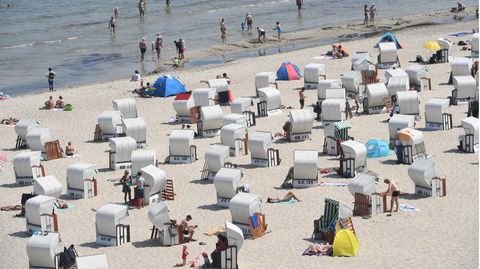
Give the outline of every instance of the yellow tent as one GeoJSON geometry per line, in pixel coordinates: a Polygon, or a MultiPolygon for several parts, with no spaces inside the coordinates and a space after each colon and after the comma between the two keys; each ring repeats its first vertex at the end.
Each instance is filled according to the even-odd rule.
{"type": "Polygon", "coordinates": [[[359,247],[359,243],[358,240],[352,230],[346,229],[341,229],[343,230],[338,230],[335,236],[333,244],[333,256],[345,256],[349,257],[356,256],[358,252],[359,247]]]}

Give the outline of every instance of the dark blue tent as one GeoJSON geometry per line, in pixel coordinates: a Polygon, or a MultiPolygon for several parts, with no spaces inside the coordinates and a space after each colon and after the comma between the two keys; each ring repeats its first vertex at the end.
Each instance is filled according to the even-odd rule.
{"type": "Polygon", "coordinates": [[[403,47],[398,41],[395,36],[390,32],[388,32],[384,34],[384,35],[381,39],[374,47],[376,48],[378,47],[378,43],[389,42],[394,42],[396,45],[397,49],[402,49],[403,47]]]}
{"type": "Polygon", "coordinates": [[[175,95],[186,92],[186,90],[183,84],[175,77],[169,75],[165,75],[160,77],[159,77],[153,85],[155,89],[153,92],[154,97],[155,96],[166,97],[175,95]]]}

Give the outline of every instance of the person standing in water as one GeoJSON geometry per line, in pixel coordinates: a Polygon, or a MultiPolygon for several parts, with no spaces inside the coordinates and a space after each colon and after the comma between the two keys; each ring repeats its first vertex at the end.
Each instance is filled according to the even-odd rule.
{"type": "Polygon", "coordinates": [[[119,8],[117,7],[115,7],[114,11],[114,15],[115,19],[118,19],[119,15],[119,8]]]}
{"type": "Polygon", "coordinates": [[[46,76],[48,80],[49,87],[49,91],[54,91],[54,85],[53,87],[54,78],[56,77],[56,73],[52,71],[52,68],[48,68],[49,72],[46,75],[46,76]]]}
{"type": "Polygon", "coordinates": [[[170,0],[166,0],[166,3],[167,9],[170,5],[171,1],[170,0]]]}
{"type": "Polygon", "coordinates": [[[298,11],[300,11],[303,3],[303,0],[296,0],[296,4],[298,8],[298,11]]]}
{"type": "Polygon", "coordinates": [[[159,62],[160,58],[161,49],[163,49],[163,46],[162,42],[163,44],[161,37],[158,35],[156,40],[154,46],[157,56],[157,59],[159,62]]]}
{"type": "Polygon", "coordinates": [[[281,40],[281,34],[283,31],[281,27],[280,22],[277,21],[276,23],[276,27],[271,30],[273,30],[277,31],[277,37],[280,42],[281,40]]]}
{"type": "Polygon", "coordinates": [[[369,10],[370,14],[370,19],[371,25],[374,25],[374,22],[376,14],[376,8],[374,3],[373,2],[369,10]]]}
{"type": "Polygon", "coordinates": [[[266,33],[264,29],[259,27],[257,27],[258,37],[258,42],[261,43],[265,43],[266,39],[266,33]]]}
{"type": "Polygon", "coordinates": [[[109,22],[108,28],[110,29],[110,33],[114,35],[115,35],[116,20],[115,20],[114,16],[112,16],[109,22]]]}
{"type": "Polygon", "coordinates": [[[249,13],[247,13],[245,19],[245,21],[247,25],[247,30],[252,30],[253,20],[253,16],[249,13]]]}
{"type": "Polygon", "coordinates": [[[141,61],[143,62],[144,60],[144,56],[147,49],[147,44],[144,37],[143,39],[142,37],[142,39],[139,44],[139,48],[141,53],[141,61]]]}
{"type": "Polygon", "coordinates": [[[143,0],[139,0],[138,7],[139,11],[139,15],[140,17],[144,17],[145,11],[144,12],[145,8],[143,0]]]}
{"type": "Polygon", "coordinates": [[[224,18],[222,18],[220,23],[221,39],[224,45],[225,43],[226,45],[226,27],[225,25],[224,18]]]}
{"type": "Polygon", "coordinates": [[[368,10],[368,5],[364,5],[364,25],[368,25],[368,19],[369,21],[368,17],[369,9],[368,10]]]}

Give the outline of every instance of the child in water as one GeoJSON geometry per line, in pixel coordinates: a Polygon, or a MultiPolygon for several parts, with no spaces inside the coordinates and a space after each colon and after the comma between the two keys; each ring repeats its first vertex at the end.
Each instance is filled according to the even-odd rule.
{"type": "Polygon", "coordinates": [[[242,22],[241,25],[242,32],[243,31],[245,30],[245,22],[242,22]]]}

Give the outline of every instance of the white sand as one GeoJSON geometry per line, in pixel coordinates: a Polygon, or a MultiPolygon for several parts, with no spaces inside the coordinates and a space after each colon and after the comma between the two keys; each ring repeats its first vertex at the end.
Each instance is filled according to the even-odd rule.
{"type": "MultiPolygon", "coordinates": [[[[454,129],[447,131],[424,132],[427,152],[435,156],[438,175],[447,177],[447,197],[409,200],[400,197],[400,203],[407,203],[421,209],[416,213],[399,212],[388,218],[384,214],[367,220],[357,217],[353,219],[360,246],[359,255],[354,258],[311,257],[300,256],[309,243],[314,220],[322,215],[325,197],[333,198],[352,206],[353,198],[346,187],[320,187],[293,191],[304,201],[293,205],[262,204],[271,233],[257,240],[247,240],[239,255],[240,268],[474,268],[478,268],[478,154],[463,154],[456,150],[457,136],[463,132],[459,122],[466,117],[466,106],[451,106],[454,129]]],[[[62,95],[74,108],[73,112],[38,111],[50,94],[44,93],[24,96],[1,102],[0,113],[2,117],[35,117],[41,121],[41,126],[50,128],[55,139],[59,139],[63,147],[70,139],[81,154],[80,158],[44,162],[47,174],[54,174],[66,188],[66,167],[78,161],[95,163],[102,171],[98,176],[100,195],[92,199],[71,201],[76,207],[59,213],[59,222],[62,241],[65,245],[75,244],[79,255],[106,253],[110,268],[168,268],[180,261],[182,246],[162,247],[149,240],[151,225],[147,217],[148,208],[131,211],[126,223],[131,224],[131,244],[119,247],[101,247],[95,244],[95,214],[91,209],[97,209],[107,203],[122,203],[121,186],[114,187],[107,179],[120,178],[122,171],[108,171],[108,143],[90,143],[98,115],[103,111],[112,109],[112,99],[132,96],[128,91],[139,85],[125,79],[55,92],[55,97],[62,95]]],[[[218,210],[212,205],[217,201],[213,184],[198,181],[204,160],[203,155],[208,146],[220,142],[220,137],[196,140],[200,158],[197,162],[187,165],[160,165],[174,181],[176,200],[167,202],[172,217],[179,220],[187,214],[193,215],[193,222],[199,225],[196,242],[188,244],[191,259],[205,250],[212,252],[217,238],[205,236],[200,232],[224,225],[224,220],[230,220],[229,209],[218,210]],[[197,242],[206,242],[207,246],[200,246],[197,242]]],[[[221,66],[175,72],[188,89],[200,87],[199,80],[212,78],[226,71],[234,81],[233,88],[235,97],[254,95],[254,74],[263,71],[276,71],[284,59],[290,60],[301,68],[315,57],[329,49],[325,46],[276,55],[240,60],[221,66]]],[[[288,191],[278,189],[292,163],[292,149],[323,149],[323,129],[314,129],[313,139],[304,142],[275,144],[280,150],[282,163],[280,167],[244,169],[244,182],[249,184],[252,192],[260,195],[265,199],[270,196],[282,196],[288,191]]],[[[168,156],[168,133],[180,126],[165,124],[175,114],[171,104],[173,98],[137,99],[139,115],[147,121],[147,141],[150,149],[156,150],[159,161],[168,156]]],[[[2,268],[26,268],[28,264],[25,248],[27,238],[24,218],[15,218],[13,212],[0,212],[0,254],[2,268]]],[[[417,54],[428,55],[422,47],[423,42],[478,27],[478,20],[447,25],[408,29],[394,34],[406,48],[398,52],[404,68],[417,54]]],[[[349,120],[352,126],[351,134],[357,140],[365,143],[370,139],[388,139],[387,114],[357,116],[349,120]]],[[[401,190],[412,193],[415,186],[406,173],[408,166],[394,164],[394,155],[387,158],[369,160],[368,167],[382,178],[389,177],[399,181],[401,190]]],[[[422,118],[425,102],[433,97],[446,97],[451,94],[452,86],[442,84],[448,80],[450,64],[430,65],[434,91],[420,93],[422,118]]],[[[21,193],[33,191],[31,186],[16,187],[11,161],[1,171],[0,204],[19,204],[21,193]]],[[[303,85],[303,81],[279,82],[283,105],[298,107],[297,88],[303,85]]],[[[11,160],[18,151],[13,150],[16,135],[13,127],[0,126],[0,146],[11,160]]],[[[259,119],[251,130],[279,131],[288,114],[285,110],[283,115],[259,119]]],[[[336,78],[350,68],[350,58],[326,61],[328,78],[336,78]]],[[[376,58],[377,52],[373,47],[379,36],[346,44],[351,53],[360,50],[369,50],[376,58]]],[[[320,167],[339,166],[336,158],[321,156],[320,167]]],[[[250,156],[233,158],[234,163],[249,165],[250,156]]],[[[316,91],[307,91],[307,105],[316,101],[316,91]]],[[[470,54],[454,47],[454,56],[461,56],[470,54]]],[[[325,177],[321,181],[329,182],[350,180],[325,177]]],[[[424,128],[423,118],[415,127],[424,128]]],[[[468,36],[452,40],[469,40],[468,36]]],[[[384,81],[384,70],[378,75],[384,81]]],[[[147,81],[154,82],[155,78],[151,76],[147,81]]]]}

